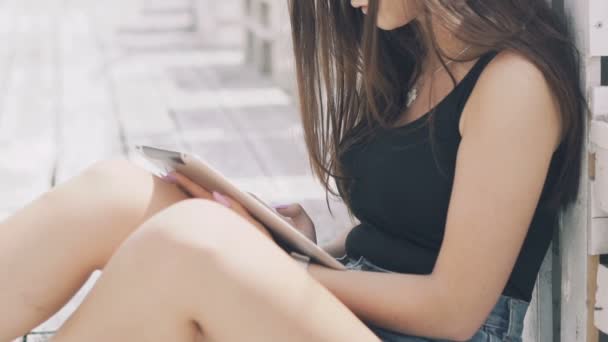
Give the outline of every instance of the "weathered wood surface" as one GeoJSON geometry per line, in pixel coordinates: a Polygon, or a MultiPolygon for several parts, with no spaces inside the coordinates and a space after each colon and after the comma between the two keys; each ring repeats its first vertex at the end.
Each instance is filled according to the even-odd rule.
{"type": "MultiPolygon", "coordinates": [[[[166,12],[187,24],[188,16],[178,12],[189,11],[190,2],[140,1],[137,9],[121,1],[111,0],[103,4],[76,0],[51,0],[43,2],[32,0],[6,0],[0,3],[0,37],[4,38],[0,51],[0,175],[3,190],[0,194],[0,213],[9,214],[50,188],[76,175],[95,161],[117,156],[133,158],[132,145],[142,143],[191,151],[201,155],[243,187],[271,203],[301,202],[316,221],[321,243],[351,224],[341,203],[333,203],[335,219],[328,214],[323,190],[312,178],[307,161],[294,101],[271,81],[243,64],[243,49],[233,44],[240,39],[234,36],[230,43],[208,41],[200,42],[200,32],[129,32],[124,28],[141,27],[167,28],[166,12]]],[[[98,277],[98,272],[60,312],[36,329],[37,334],[28,336],[28,341],[42,341],[49,337],[43,332],[56,330],[81,302],[98,277]]],[[[221,19],[223,23],[230,23],[228,10],[221,19]]],[[[238,30],[225,28],[223,36],[238,30]]]]}
{"type": "Polygon", "coordinates": [[[552,268],[553,264],[553,247],[550,246],[539,271],[535,287],[532,294],[532,300],[529,306],[524,323],[523,341],[528,342],[536,342],[553,341],[553,321],[554,299],[552,268]]]}
{"type": "Polygon", "coordinates": [[[54,176],[54,162],[56,151],[56,134],[57,96],[56,92],[57,76],[54,42],[56,29],[52,13],[57,11],[54,1],[45,2],[45,6],[35,6],[33,1],[7,1],[2,4],[4,8],[3,15],[11,23],[11,27],[6,26],[7,45],[3,44],[4,65],[2,67],[4,82],[2,93],[0,124],[0,177],[6,182],[0,196],[0,201],[4,210],[15,210],[48,189],[54,176]]]}
{"type": "Polygon", "coordinates": [[[283,88],[292,93],[296,92],[294,69],[291,40],[291,34],[287,1],[259,0],[241,0],[245,9],[245,16],[244,25],[246,32],[246,53],[247,61],[261,71],[272,76],[273,80],[283,88]]]}
{"type": "MultiPolygon", "coordinates": [[[[591,236],[590,231],[589,214],[594,211],[594,202],[591,196],[590,185],[586,177],[589,169],[587,154],[585,153],[583,173],[581,198],[577,204],[563,219],[561,240],[563,241],[562,250],[562,285],[561,340],[577,342],[582,341],[597,341],[598,333],[593,323],[594,315],[595,290],[596,274],[598,260],[596,256],[588,257],[591,236]]],[[[591,19],[593,14],[591,4],[593,0],[567,0],[563,2],[566,7],[566,11],[573,20],[575,25],[578,44],[582,53],[582,60],[584,67],[582,78],[588,93],[596,86],[600,85],[600,59],[592,55],[591,50],[592,46],[590,28],[592,24],[591,19]]]]}

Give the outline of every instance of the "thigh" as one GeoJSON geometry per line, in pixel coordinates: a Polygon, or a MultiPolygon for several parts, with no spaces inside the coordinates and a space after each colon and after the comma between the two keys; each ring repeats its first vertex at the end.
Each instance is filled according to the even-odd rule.
{"type": "MultiPolygon", "coordinates": [[[[220,244],[211,248],[218,253],[213,256],[217,269],[209,271],[216,276],[213,281],[207,280],[206,287],[193,294],[193,298],[200,297],[192,315],[203,331],[202,340],[207,341],[291,341],[295,342],[324,341],[378,341],[378,337],[347,307],[328,290],[306,272],[282,249],[247,222],[239,220],[226,219],[223,227],[219,227],[215,234],[230,233],[220,240],[220,244]]],[[[196,241],[198,237],[194,236],[189,241],[196,241]]]]}
{"type": "Polygon", "coordinates": [[[344,305],[326,289],[293,261],[291,257],[244,219],[225,207],[204,200],[187,200],[174,205],[154,216],[120,247],[90,295],[60,332],[58,341],[97,340],[119,340],[162,341],[153,336],[183,336],[174,341],[191,341],[192,322],[200,329],[199,341],[376,341],[377,337],[344,305]]]}
{"type": "MultiPolygon", "coordinates": [[[[103,268],[114,251],[144,220],[163,208],[188,197],[174,185],[168,184],[126,160],[117,159],[98,162],[76,176],[56,186],[52,190],[41,195],[0,222],[0,300],[3,312],[11,312],[0,320],[0,335],[8,333],[12,336],[31,330],[61,308],[82,285],[94,270],[103,268]]],[[[8,340],[1,335],[0,340],[8,340]]]]}

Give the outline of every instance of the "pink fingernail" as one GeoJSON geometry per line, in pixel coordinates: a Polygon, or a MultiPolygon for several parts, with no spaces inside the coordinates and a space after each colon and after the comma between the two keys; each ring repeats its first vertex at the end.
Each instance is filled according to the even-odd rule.
{"type": "Polygon", "coordinates": [[[285,209],[289,207],[289,205],[278,205],[273,207],[276,209],[285,209]]]}
{"type": "Polygon", "coordinates": [[[161,177],[162,180],[168,183],[173,184],[177,183],[177,179],[174,174],[169,173],[161,177]]]}
{"type": "Polygon", "coordinates": [[[231,204],[229,200],[221,194],[218,192],[214,191],[212,194],[215,200],[219,203],[229,208],[231,207],[231,204]]]}

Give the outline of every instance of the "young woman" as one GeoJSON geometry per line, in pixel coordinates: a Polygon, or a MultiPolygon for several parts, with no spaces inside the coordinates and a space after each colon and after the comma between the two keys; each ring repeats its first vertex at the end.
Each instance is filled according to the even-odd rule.
{"type": "MultiPolygon", "coordinates": [[[[543,0],[480,1],[414,0],[290,0],[290,5],[304,132],[314,170],[330,192],[340,195],[361,223],[326,248],[352,271],[337,271],[313,264],[304,269],[275,244],[268,232],[237,203],[217,193],[210,194],[179,174],[168,175],[165,183],[123,161],[104,161],[31,203],[0,225],[1,342],[23,334],[61,307],[94,269],[104,269],[103,275],[79,309],[55,336],[54,341],[436,341],[520,341],[524,317],[537,274],[562,210],[576,199],[581,165],[585,103],[580,89],[577,53],[563,23],[543,0]],[[329,184],[335,179],[337,192],[329,184]]],[[[314,226],[297,204],[278,208],[313,239],[314,226]]]]}

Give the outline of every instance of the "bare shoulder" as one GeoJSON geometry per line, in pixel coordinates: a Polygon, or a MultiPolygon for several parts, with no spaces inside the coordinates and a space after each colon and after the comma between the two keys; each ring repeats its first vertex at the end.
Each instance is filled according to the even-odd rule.
{"type": "Polygon", "coordinates": [[[494,122],[498,125],[516,128],[520,126],[534,126],[525,128],[548,130],[553,131],[555,138],[555,149],[558,145],[561,129],[561,117],[558,103],[549,84],[540,68],[526,57],[516,51],[501,51],[484,69],[463,112],[459,128],[463,138],[471,130],[477,127],[489,127],[482,123],[489,120],[494,122]]]}

